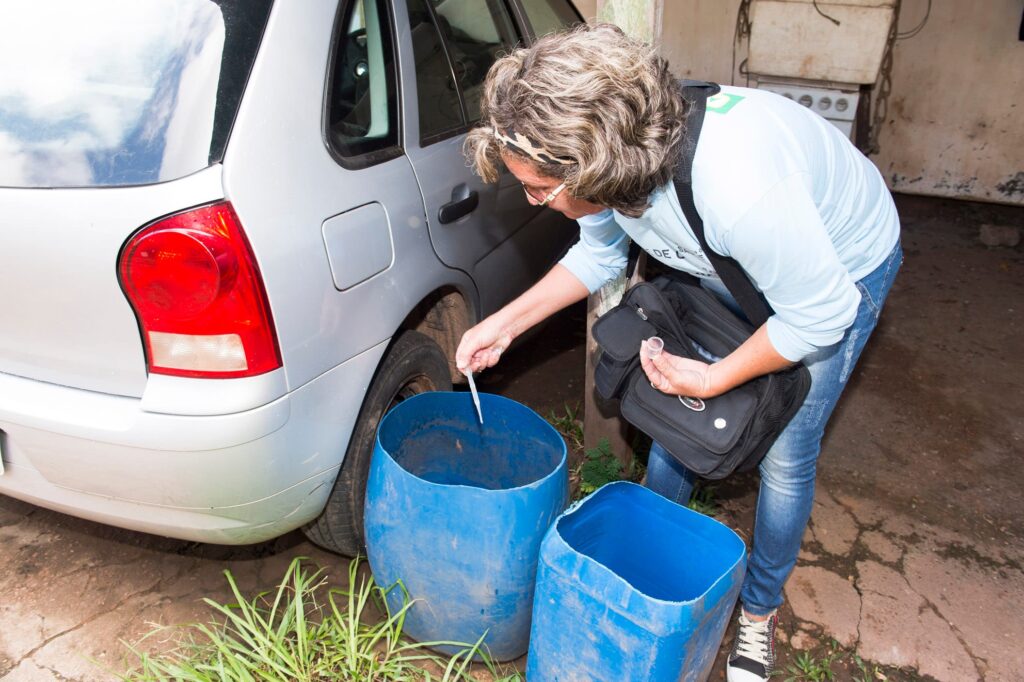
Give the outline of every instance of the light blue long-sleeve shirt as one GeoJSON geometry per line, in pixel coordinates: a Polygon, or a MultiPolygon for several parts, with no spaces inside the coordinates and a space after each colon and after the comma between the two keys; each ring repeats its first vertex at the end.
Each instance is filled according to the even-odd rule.
{"type": "MultiPolygon", "coordinates": [[[[766,91],[727,87],[709,102],[693,165],[694,202],[704,222],[707,244],[716,252],[735,259],[765,296],[775,313],[767,322],[768,337],[777,352],[793,362],[838,341],[854,320],[861,296],[854,283],[882,263],[899,239],[899,221],[892,198],[876,168],[831,124],[800,105],[766,91]]],[[[649,255],[671,267],[700,277],[711,290],[726,291],[689,227],[671,182],[652,193],[648,210],[638,219],[609,210],[579,219],[580,240],[560,262],[592,292],[619,274],[625,266],[630,239],[638,243],[649,255]]]]}

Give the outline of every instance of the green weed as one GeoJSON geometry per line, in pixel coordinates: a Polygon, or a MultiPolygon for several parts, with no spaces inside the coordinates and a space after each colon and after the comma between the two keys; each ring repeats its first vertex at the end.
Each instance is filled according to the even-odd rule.
{"type": "MultiPolygon", "coordinates": [[[[404,605],[396,613],[388,613],[384,599],[391,589],[405,590],[401,583],[386,589],[376,585],[372,577],[359,576],[359,558],[349,564],[347,589],[331,588],[323,598],[326,582],[322,569],[310,572],[302,558],[294,559],[275,592],[264,592],[249,600],[244,599],[230,571],[224,571],[235,601],[226,605],[204,598],[216,615],[216,621],[153,630],[134,645],[125,644],[136,663],[128,672],[117,674],[124,681],[247,682],[345,680],[452,682],[474,679],[470,673],[473,656],[482,653],[483,636],[474,644],[450,642],[411,643],[403,635],[404,618],[412,603],[405,594],[404,605]],[[140,649],[143,641],[169,629],[175,631],[177,647],[166,653],[152,656],[140,649]],[[428,651],[424,647],[445,645],[460,649],[451,659],[428,651]],[[380,608],[384,619],[375,619],[370,605],[380,608]]],[[[484,664],[494,679],[509,682],[520,679],[519,674],[504,674],[484,655],[484,664]]]]}
{"type": "Polygon", "coordinates": [[[786,670],[791,674],[786,678],[786,682],[806,681],[811,682],[822,682],[834,680],[834,673],[831,668],[832,663],[836,657],[834,653],[827,655],[820,660],[809,652],[804,651],[797,655],[793,664],[789,665],[786,670]]]}
{"type": "Polygon", "coordinates": [[[645,478],[647,469],[646,464],[634,455],[630,467],[631,471],[627,477],[630,481],[638,484],[642,484],[645,478]]]}
{"type": "Polygon", "coordinates": [[[889,678],[881,671],[878,665],[870,664],[866,662],[858,655],[854,653],[852,658],[858,670],[859,674],[853,676],[854,682],[875,682],[878,680],[885,680],[889,678]]]}
{"type": "Polygon", "coordinates": [[[719,510],[716,496],[717,486],[701,481],[697,483],[689,501],[686,506],[690,509],[711,517],[716,516],[719,510]]]}
{"type": "Polygon", "coordinates": [[[585,451],[583,460],[580,466],[580,491],[585,497],[607,483],[622,480],[623,464],[612,451],[608,438],[602,438],[596,447],[585,451]]]}
{"type": "Polygon", "coordinates": [[[836,680],[849,680],[853,682],[919,682],[922,678],[918,672],[910,668],[897,668],[890,666],[883,666],[865,661],[853,649],[845,647],[834,638],[826,638],[811,650],[792,653],[787,659],[789,663],[784,670],[777,670],[771,675],[787,682],[832,682],[836,680]]]}
{"type": "Polygon", "coordinates": [[[831,639],[820,657],[808,651],[804,651],[797,654],[793,662],[787,668],[788,675],[785,682],[830,682],[835,679],[835,673],[832,668],[834,663],[846,653],[835,639],[831,639]]]}
{"type": "Polygon", "coordinates": [[[552,410],[548,416],[548,421],[566,440],[570,449],[575,452],[583,450],[584,444],[584,433],[583,422],[579,415],[580,408],[578,403],[572,408],[567,402],[564,406],[565,413],[559,416],[552,410]]]}

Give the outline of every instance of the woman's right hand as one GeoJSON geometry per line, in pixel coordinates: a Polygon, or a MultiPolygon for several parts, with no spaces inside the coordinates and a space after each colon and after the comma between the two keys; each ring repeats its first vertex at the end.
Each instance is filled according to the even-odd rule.
{"type": "Polygon", "coordinates": [[[463,336],[455,355],[457,368],[462,372],[471,371],[475,372],[494,366],[515,338],[552,314],[571,304],[583,299],[588,295],[588,289],[581,281],[561,264],[556,264],[543,278],[520,296],[467,331],[463,336]]]}
{"type": "Polygon", "coordinates": [[[470,371],[477,372],[495,365],[499,360],[502,352],[506,350],[514,338],[512,333],[507,326],[497,319],[497,315],[492,315],[470,329],[463,335],[455,356],[457,368],[462,372],[470,371]]]}

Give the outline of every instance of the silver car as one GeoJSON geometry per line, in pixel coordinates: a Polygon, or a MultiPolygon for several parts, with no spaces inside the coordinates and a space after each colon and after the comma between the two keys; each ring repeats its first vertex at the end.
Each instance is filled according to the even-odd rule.
{"type": "Polygon", "coordinates": [[[497,54],[581,19],[567,0],[281,0],[6,0],[0,11],[0,494],[111,525],[202,542],[238,544],[265,540],[299,527],[322,546],[350,555],[361,548],[362,502],[375,427],[386,408],[412,393],[449,387],[460,378],[451,361],[463,330],[522,291],[556,261],[574,236],[574,224],[532,205],[512,175],[486,186],[468,168],[460,150],[465,131],[479,119],[480,85],[497,54]]]}

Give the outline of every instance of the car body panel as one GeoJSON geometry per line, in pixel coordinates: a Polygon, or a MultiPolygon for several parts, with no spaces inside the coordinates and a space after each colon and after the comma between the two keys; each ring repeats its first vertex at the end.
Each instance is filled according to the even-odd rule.
{"type": "Polygon", "coordinates": [[[143,186],[88,189],[0,189],[0,417],[0,493],[103,523],[190,540],[236,544],[270,539],[314,519],[324,507],[341,465],[367,390],[392,340],[412,313],[439,295],[462,297],[469,322],[479,319],[518,293],[555,261],[575,226],[556,214],[529,206],[518,183],[507,172],[497,185],[483,185],[461,158],[462,133],[427,146],[419,146],[415,77],[404,0],[393,0],[403,150],[363,160],[341,159],[325,139],[325,101],[339,6],[337,0],[278,1],[273,6],[234,120],[223,160],[184,178],[143,186]],[[251,378],[217,379],[148,374],[138,322],[117,280],[117,258],[123,244],[139,228],[167,214],[221,200],[230,201],[251,247],[265,287],[283,362],[280,368],[251,378]],[[460,183],[477,189],[482,201],[470,219],[443,225],[436,220],[438,206],[460,183]]]}
{"type": "Polygon", "coordinates": [[[409,159],[404,155],[366,168],[346,169],[330,153],[322,133],[323,93],[327,75],[329,46],[335,19],[335,3],[327,0],[276,4],[265,31],[265,43],[257,57],[225,157],[225,194],[230,198],[253,245],[263,275],[274,316],[290,391],[332,366],[389,338],[426,293],[449,285],[464,293],[474,309],[478,306],[475,285],[467,274],[446,267],[432,255],[422,200],[409,159]],[[323,243],[321,225],[326,218],[371,202],[384,206],[389,219],[396,258],[390,268],[344,291],[337,290],[323,243]],[[282,40],[279,36],[304,35],[303,41],[282,40]],[[267,168],[282,169],[280,173],[266,173],[267,168]]]}
{"type": "Polygon", "coordinates": [[[205,416],[228,415],[252,409],[276,400],[287,392],[284,369],[279,369],[252,377],[226,379],[192,378],[159,374],[150,374],[140,404],[142,411],[176,415],[205,416]]]}
{"type": "MultiPolygon", "coordinates": [[[[470,275],[477,284],[483,316],[489,314],[508,302],[514,295],[536,281],[553,263],[536,257],[539,252],[560,255],[559,245],[564,245],[575,231],[575,223],[566,220],[558,214],[530,204],[521,185],[511,173],[502,168],[498,183],[489,184],[466,169],[468,164],[463,152],[464,133],[425,145],[421,142],[415,55],[407,48],[400,53],[400,69],[402,74],[404,119],[406,123],[404,145],[423,194],[432,247],[441,261],[470,275]],[[476,192],[480,203],[471,213],[451,223],[441,223],[438,218],[440,208],[459,196],[460,192],[476,192]],[[508,269],[494,269],[500,263],[516,263],[523,267],[508,269]]],[[[408,14],[396,10],[396,29],[403,44],[412,44],[408,14]]]]}
{"type": "Polygon", "coordinates": [[[273,537],[312,519],[320,511],[341,460],[344,445],[335,434],[351,431],[368,381],[387,346],[383,342],[275,402],[230,416],[194,417],[155,414],[142,411],[139,400],[78,391],[11,376],[0,376],[0,426],[6,471],[0,477],[0,493],[107,523],[115,522],[103,515],[114,514],[117,525],[178,537],[217,542],[252,542],[273,537]],[[319,507],[305,509],[313,480],[326,487],[319,507]],[[273,499],[269,510],[260,502],[273,499]]]}
{"type": "Polygon", "coordinates": [[[302,525],[321,512],[328,498],[337,468],[269,497],[229,509],[194,509],[146,505],[55,487],[36,471],[8,464],[7,474],[17,485],[0,486],[0,493],[46,508],[103,524],[190,541],[234,545],[254,543],[277,537],[302,525]]]}
{"type": "Polygon", "coordinates": [[[394,250],[390,221],[387,212],[380,203],[372,202],[324,220],[322,228],[323,236],[335,288],[344,291],[388,269],[394,261],[394,250]]]}
{"type": "Polygon", "coordinates": [[[0,372],[113,395],[141,396],[146,386],[146,366],[136,318],[116,278],[117,257],[123,243],[135,230],[163,215],[223,197],[219,164],[179,180],[149,186],[94,189],[28,189],[0,188],[0,230],[5,245],[0,254],[0,372]]]}

